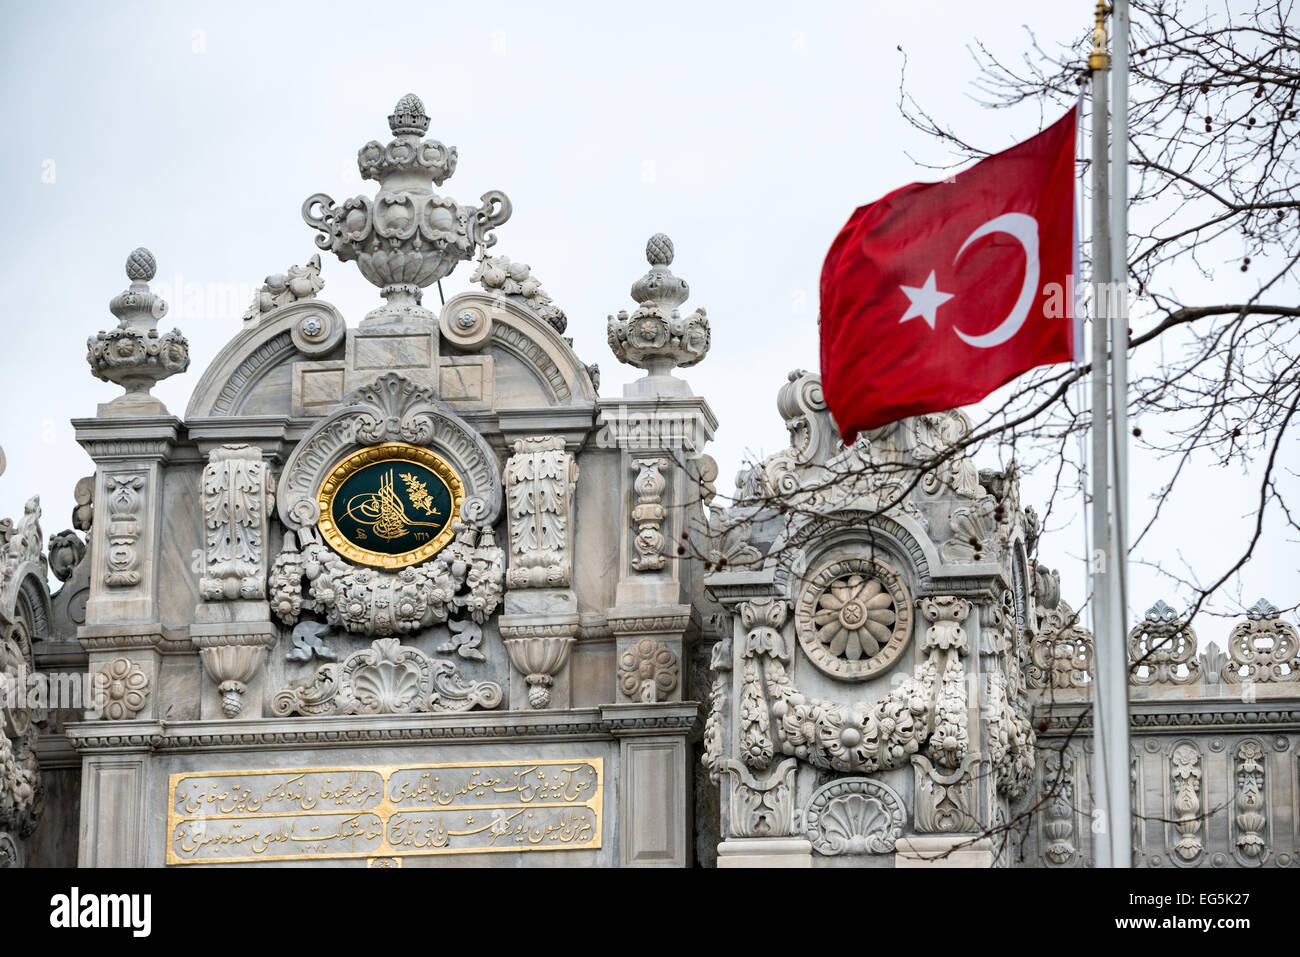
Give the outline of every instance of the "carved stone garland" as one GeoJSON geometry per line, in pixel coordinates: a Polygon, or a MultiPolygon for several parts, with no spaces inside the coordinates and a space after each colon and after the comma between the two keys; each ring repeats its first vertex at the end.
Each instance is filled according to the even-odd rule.
{"type": "Polygon", "coordinates": [[[264,557],[268,512],[274,505],[274,480],[263,462],[260,450],[250,445],[224,445],[211,452],[202,476],[202,501],[205,530],[205,569],[200,581],[200,596],[205,600],[263,599],[266,593],[266,572],[264,557]]]}
{"type": "Polygon", "coordinates": [[[1234,802],[1235,845],[1238,855],[1248,864],[1262,863],[1268,850],[1265,834],[1267,824],[1264,751],[1258,741],[1246,740],[1238,746],[1235,756],[1235,778],[1236,792],[1234,802]]]}
{"type": "Polygon", "coordinates": [[[403,714],[419,712],[458,712],[479,708],[495,709],[502,701],[502,688],[494,682],[466,680],[451,661],[432,659],[414,647],[402,646],[396,638],[377,639],[369,648],[355,652],[342,662],[322,664],[309,681],[277,692],[272,699],[272,711],[276,716],[338,714],[403,714]]]}
{"type": "Polygon", "coordinates": [[[1042,853],[1050,865],[1065,866],[1076,858],[1075,835],[1075,802],[1074,757],[1070,750],[1047,749],[1044,755],[1040,793],[1044,804],[1042,815],[1043,845],[1042,853]]]}
{"type": "Polygon", "coordinates": [[[349,632],[380,636],[416,632],[448,620],[453,612],[464,614],[480,625],[495,611],[501,599],[504,557],[489,527],[477,527],[462,521],[453,523],[456,538],[430,561],[392,573],[350,565],[319,541],[309,529],[298,534],[306,540],[298,548],[292,533],[287,533],[281,554],[276,558],[270,579],[272,608],[278,618],[293,626],[305,610],[323,614],[329,624],[349,632]]]}
{"type": "Polygon", "coordinates": [[[285,624],[294,625],[305,610],[323,615],[331,625],[350,632],[381,636],[415,632],[446,621],[453,612],[481,624],[498,609],[503,589],[505,557],[491,530],[501,507],[501,483],[494,455],[481,436],[458,419],[432,391],[390,372],[345,397],[340,406],[303,438],[285,465],[278,511],[289,532],[270,575],[271,609],[285,624]],[[394,572],[358,567],[342,560],[321,542],[314,526],[320,514],[315,495],[321,480],[342,455],[362,444],[378,444],[389,440],[436,447],[465,480],[469,494],[461,507],[453,541],[429,561],[394,572]]]}
{"type": "Polygon", "coordinates": [[[1016,633],[1017,621],[1014,605],[1003,605],[983,633],[986,639],[985,651],[996,655],[997,669],[988,674],[987,733],[989,757],[993,767],[998,791],[1014,801],[1022,796],[1031,785],[1035,761],[1034,754],[1036,736],[1027,716],[1027,688],[1021,665],[1016,633]]]}
{"type": "Polygon", "coordinates": [[[968,746],[965,680],[961,656],[966,650],[965,635],[958,623],[971,608],[963,599],[922,599],[928,615],[933,602],[936,624],[926,637],[927,660],[909,677],[878,701],[845,704],[805,697],[793,684],[785,667],[790,655],[779,629],[786,617],[785,603],[767,599],[742,603],[739,609],[746,629],[739,713],[742,761],[750,768],[766,769],[776,752],[803,760],[814,766],[835,771],[870,772],[901,767],[926,744],[932,760],[942,768],[960,768],[968,746]]]}
{"type": "Polygon", "coordinates": [[[1203,853],[1204,845],[1201,833],[1202,756],[1196,746],[1188,742],[1177,744],[1170,757],[1170,771],[1173,788],[1173,826],[1178,836],[1172,849],[1179,860],[1189,863],[1194,861],[1203,853]]]}

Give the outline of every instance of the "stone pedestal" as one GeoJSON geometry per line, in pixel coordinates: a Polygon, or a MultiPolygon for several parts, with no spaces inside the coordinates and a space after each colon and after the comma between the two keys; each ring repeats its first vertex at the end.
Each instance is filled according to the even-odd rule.
{"type": "Polygon", "coordinates": [[[812,848],[810,842],[802,838],[782,837],[771,838],[729,839],[719,844],[717,863],[718,868],[746,868],[767,867],[790,868],[812,868],[812,848]]]}
{"type": "Polygon", "coordinates": [[[991,840],[973,835],[932,835],[900,838],[896,844],[895,867],[902,868],[928,867],[947,868],[991,868],[994,862],[995,852],[991,840]]]}

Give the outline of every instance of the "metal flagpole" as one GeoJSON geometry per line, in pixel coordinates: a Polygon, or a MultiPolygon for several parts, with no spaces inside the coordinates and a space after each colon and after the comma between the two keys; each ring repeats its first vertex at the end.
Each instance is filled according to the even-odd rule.
{"type": "Polygon", "coordinates": [[[1112,866],[1131,867],[1131,815],[1128,695],[1129,665],[1127,655],[1127,552],[1128,482],[1127,353],[1128,349],[1127,170],[1129,0],[1114,0],[1112,21],[1114,134],[1111,141],[1110,250],[1113,295],[1109,299],[1112,355],[1113,525],[1109,610],[1112,627],[1109,638],[1111,667],[1103,697],[1108,744],[1107,756],[1112,866]]]}
{"type": "MultiPolygon", "coordinates": [[[[1107,75],[1111,61],[1106,51],[1104,19],[1109,7],[1104,0],[1098,0],[1092,50],[1088,64],[1091,75],[1092,113],[1092,233],[1091,246],[1093,297],[1091,400],[1091,475],[1092,493],[1091,620],[1094,639],[1092,694],[1093,741],[1092,794],[1094,812],[1100,810],[1109,831],[1109,800],[1105,696],[1105,634],[1109,630],[1110,570],[1107,563],[1110,538],[1108,508],[1109,490],[1107,348],[1107,310],[1111,261],[1108,214],[1108,126],[1107,75]]],[[[1111,846],[1104,830],[1099,836],[1094,830],[1094,866],[1112,866],[1111,846]]]]}

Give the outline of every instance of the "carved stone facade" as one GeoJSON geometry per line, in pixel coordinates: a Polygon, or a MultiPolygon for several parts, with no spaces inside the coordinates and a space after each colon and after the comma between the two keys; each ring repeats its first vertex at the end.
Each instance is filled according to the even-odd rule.
{"type": "MultiPolygon", "coordinates": [[[[423,102],[409,94],[387,116],[390,135],[360,147],[357,170],[379,190],[340,202],[315,193],[302,208],[318,247],[357,267],[387,302],[350,317],[322,298],[331,256],[268,275],[224,347],[192,382],[188,408],[173,413],[149,393],[154,382],[189,369],[185,338],[156,329],[167,305],[148,287],[157,265],[143,248],[126,263],[131,286],[109,304],[119,326],[90,340],[92,372],[126,391],[73,424],[95,472],[76,486],[72,527],[44,541],[36,498],[17,522],[0,522],[0,670],[7,682],[72,673],[85,678],[86,700],[45,710],[5,701],[0,729],[0,863],[167,866],[314,860],[348,866],[436,866],[444,853],[476,865],[888,867],[956,861],[984,866],[1086,867],[1093,857],[1089,707],[1094,638],[1037,555],[1038,517],[1021,503],[1017,465],[979,469],[961,410],[904,419],[842,444],[814,373],[793,371],[775,392],[790,444],[737,475],[733,493],[719,494],[719,465],[705,450],[719,423],[680,373],[707,359],[713,330],[703,308],[686,312],[689,285],[673,273],[674,243],[658,233],[645,246],[649,268],[604,326],[613,358],[645,371],[615,396],[601,396],[596,366],[576,354],[566,318],[527,264],[494,248],[514,208],[497,190],[468,206],[433,192],[457,169],[458,151],[430,138],[423,102]],[[268,858],[235,856],[221,836],[257,832],[277,846],[268,858]],[[245,796],[234,811],[204,807],[212,789],[245,796]],[[435,311],[422,295],[437,282],[448,298],[435,311]]],[[[1300,638],[1290,615],[1263,601],[1205,649],[1184,614],[1160,602],[1125,636],[1130,646],[1135,862],[1143,866],[1296,867],[1300,848],[1292,812],[1300,803],[1300,638]]],[[[744,317],[721,313],[733,339],[744,317]]]]}

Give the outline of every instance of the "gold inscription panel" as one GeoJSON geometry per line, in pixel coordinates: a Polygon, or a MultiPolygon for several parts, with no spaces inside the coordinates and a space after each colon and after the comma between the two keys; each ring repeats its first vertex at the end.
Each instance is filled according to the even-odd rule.
{"type": "Polygon", "coordinates": [[[174,774],[169,777],[167,865],[230,862],[354,858],[397,858],[414,855],[600,849],[603,790],[603,758],[348,768],[329,768],[174,774]]]}

